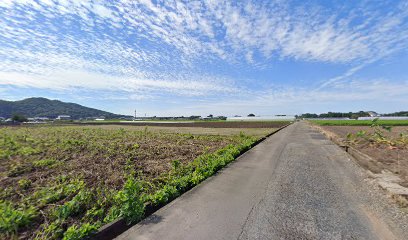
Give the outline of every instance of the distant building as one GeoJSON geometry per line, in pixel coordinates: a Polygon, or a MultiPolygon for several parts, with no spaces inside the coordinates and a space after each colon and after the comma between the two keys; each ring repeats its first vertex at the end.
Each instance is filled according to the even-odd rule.
{"type": "Polygon", "coordinates": [[[34,119],[37,121],[48,121],[51,120],[47,117],[35,117],[34,119]]]}
{"type": "Polygon", "coordinates": [[[55,119],[58,120],[71,120],[71,116],[67,115],[60,115],[55,119]]]}

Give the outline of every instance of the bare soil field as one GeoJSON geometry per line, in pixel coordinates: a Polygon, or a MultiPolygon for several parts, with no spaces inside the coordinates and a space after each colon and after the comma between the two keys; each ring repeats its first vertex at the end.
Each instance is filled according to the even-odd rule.
{"type": "Polygon", "coordinates": [[[111,125],[97,126],[67,126],[4,127],[0,129],[0,238],[39,239],[79,239],[93,233],[103,225],[121,217],[130,222],[136,222],[143,218],[145,206],[158,206],[166,203],[212,174],[234,159],[260,138],[276,130],[276,128],[247,129],[243,128],[202,128],[156,127],[111,125]]]}
{"type": "MultiPolygon", "coordinates": [[[[134,121],[136,122],[122,122],[118,124],[125,127],[125,125],[132,126],[147,126],[170,127],[191,127],[214,128],[278,128],[289,123],[288,121],[258,121],[260,122],[254,121],[255,122],[248,121],[244,121],[230,122],[226,121],[214,122],[210,121],[206,122],[172,122],[174,123],[169,122],[165,122],[161,123],[157,122],[140,122],[134,121]]],[[[102,122],[95,122],[91,123],[79,123],[77,124],[94,125],[118,125],[117,122],[106,123],[102,122]]]]}
{"type": "Polygon", "coordinates": [[[125,125],[127,126],[117,125],[100,125],[102,126],[89,125],[88,128],[116,129],[122,128],[128,130],[134,130],[143,131],[147,128],[148,131],[157,132],[175,133],[186,134],[211,135],[221,135],[228,136],[237,135],[243,133],[246,135],[254,136],[258,137],[262,137],[278,129],[279,128],[220,128],[198,127],[184,127],[162,126],[133,126],[125,125]]]}
{"type": "Polygon", "coordinates": [[[374,129],[367,126],[319,126],[326,131],[336,134],[343,143],[350,145],[369,156],[378,161],[374,164],[363,163],[362,165],[375,173],[379,173],[383,170],[387,170],[400,176],[403,181],[401,185],[408,187],[408,144],[403,141],[400,134],[408,134],[408,127],[404,126],[398,126],[392,127],[391,132],[383,131],[385,141],[374,141],[366,137],[365,136],[350,140],[347,136],[350,132],[356,135],[360,131],[365,131],[367,136],[374,133],[374,129]]]}

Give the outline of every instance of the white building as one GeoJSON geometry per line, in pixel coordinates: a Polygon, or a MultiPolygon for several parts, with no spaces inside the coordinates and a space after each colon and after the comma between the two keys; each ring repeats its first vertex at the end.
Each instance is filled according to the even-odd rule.
{"type": "Polygon", "coordinates": [[[71,118],[71,116],[67,115],[60,115],[55,119],[58,120],[70,120],[71,118]]]}

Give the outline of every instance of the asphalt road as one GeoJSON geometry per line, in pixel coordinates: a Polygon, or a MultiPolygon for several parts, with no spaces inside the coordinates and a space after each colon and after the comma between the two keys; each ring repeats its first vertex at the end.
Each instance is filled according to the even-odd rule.
{"type": "Polygon", "coordinates": [[[401,234],[406,230],[406,215],[401,215],[389,202],[383,193],[372,190],[373,184],[368,181],[363,171],[351,160],[347,154],[305,123],[301,122],[292,125],[275,134],[242,156],[219,173],[183,195],[121,235],[117,239],[255,239],[404,239],[401,234]]]}

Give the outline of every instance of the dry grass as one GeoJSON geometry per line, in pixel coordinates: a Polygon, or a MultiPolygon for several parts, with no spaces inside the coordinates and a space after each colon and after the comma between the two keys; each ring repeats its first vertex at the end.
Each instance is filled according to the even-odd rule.
{"type": "Polygon", "coordinates": [[[400,207],[405,208],[408,210],[408,198],[407,196],[397,195],[396,196],[395,194],[391,196],[392,198],[400,207]]]}
{"type": "MultiPolygon", "coordinates": [[[[408,146],[402,143],[395,146],[390,146],[389,144],[366,140],[362,138],[358,138],[357,141],[351,142],[347,140],[347,134],[351,133],[355,134],[359,131],[365,131],[369,134],[373,132],[373,128],[366,126],[319,126],[324,130],[334,134],[339,140],[345,144],[348,144],[375,160],[375,162],[360,162],[361,165],[366,168],[377,173],[381,172],[383,170],[387,170],[396,174],[404,181],[400,184],[408,188],[408,146]]],[[[395,139],[399,137],[401,133],[406,133],[407,127],[403,126],[393,127],[391,132],[383,131],[384,135],[387,139],[395,139]]]]}

